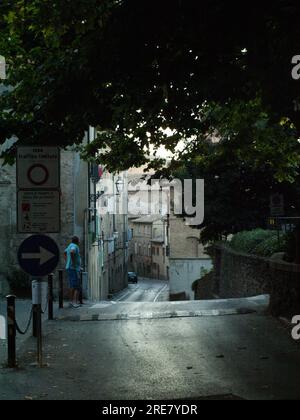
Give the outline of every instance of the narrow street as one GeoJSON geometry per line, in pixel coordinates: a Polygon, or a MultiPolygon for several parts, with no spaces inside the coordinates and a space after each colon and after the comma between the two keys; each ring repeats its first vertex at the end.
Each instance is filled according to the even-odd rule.
{"type": "Polygon", "coordinates": [[[149,302],[168,301],[168,282],[166,281],[153,279],[139,278],[138,284],[129,284],[127,288],[114,296],[112,300],[118,302],[149,302]]]}

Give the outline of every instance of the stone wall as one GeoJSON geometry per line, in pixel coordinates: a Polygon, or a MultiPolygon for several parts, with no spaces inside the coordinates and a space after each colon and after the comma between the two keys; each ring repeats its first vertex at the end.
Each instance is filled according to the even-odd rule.
{"type": "Polygon", "coordinates": [[[215,279],[215,293],[221,298],[232,298],[249,297],[264,294],[270,294],[270,311],[273,316],[285,316],[290,317],[300,313],[300,267],[295,264],[290,264],[284,262],[236,252],[225,246],[220,246],[215,249],[214,265],[215,279]]]}

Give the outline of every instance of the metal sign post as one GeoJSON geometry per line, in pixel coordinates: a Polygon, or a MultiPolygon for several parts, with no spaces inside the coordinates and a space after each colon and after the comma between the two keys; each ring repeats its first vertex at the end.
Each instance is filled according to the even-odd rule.
{"type": "Polygon", "coordinates": [[[18,252],[18,259],[20,267],[28,274],[37,279],[32,282],[32,294],[33,316],[33,336],[37,338],[37,359],[39,368],[43,366],[42,337],[42,277],[49,275],[55,270],[59,262],[59,249],[54,240],[47,236],[41,235],[35,235],[26,239],[20,246],[18,252]]]}
{"type": "Polygon", "coordinates": [[[16,366],[16,332],[15,309],[15,301],[16,297],[12,295],[8,295],[10,296],[7,296],[7,329],[8,335],[7,339],[8,341],[7,345],[8,357],[8,367],[11,368],[15,368],[16,366]]]}
{"type": "Polygon", "coordinates": [[[61,229],[60,222],[60,199],[61,195],[60,184],[60,151],[59,147],[28,146],[17,148],[17,227],[19,233],[36,234],[25,240],[20,246],[18,252],[18,261],[22,270],[37,280],[32,282],[33,328],[33,335],[37,337],[38,365],[42,368],[42,278],[52,273],[56,268],[59,262],[59,250],[57,244],[49,237],[43,234],[59,233],[61,229]]]}
{"type": "Polygon", "coordinates": [[[43,367],[43,362],[42,339],[42,288],[41,279],[37,280],[32,280],[32,296],[33,314],[33,318],[34,322],[33,323],[35,331],[34,330],[34,335],[37,339],[37,360],[39,367],[43,367]]]}

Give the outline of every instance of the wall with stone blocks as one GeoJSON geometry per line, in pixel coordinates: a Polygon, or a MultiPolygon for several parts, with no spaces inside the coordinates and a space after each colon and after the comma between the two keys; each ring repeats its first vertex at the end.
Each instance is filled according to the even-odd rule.
{"type": "Polygon", "coordinates": [[[264,294],[270,294],[270,313],[275,316],[282,316],[291,317],[300,313],[300,266],[284,262],[236,252],[225,246],[220,246],[215,249],[214,267],[215,265],[215,289],[220,298],[232,298],[249,297],[264,294]]]}

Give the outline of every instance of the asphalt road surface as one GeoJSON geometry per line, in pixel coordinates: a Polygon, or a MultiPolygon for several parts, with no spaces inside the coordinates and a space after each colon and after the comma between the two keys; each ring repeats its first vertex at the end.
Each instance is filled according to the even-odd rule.
{"type": "Polygon", "coordinates": [[[143,278],[139,278],[138,284],[129,284],[128,287],[113,297],[112,300],[118,302],[153,302],[164,301],[168,300],[168,290],[169,290],[167,281],[143,278]]]}
{"type": "MultiPolygon", "coordinates": [[[[268,306],[265,298],[193,302],[167,302],[168,283],[159,281],[142,279],[138,285],[129,284],[129,288],[114,296],[113,300],[100,303],[91,307],[86,305],[78,310],[66,309],[58,312],[58,320],[44,323],[44,369],[37,369],[34,363],[36,359],[36,340],[29,337],[17,348],[19,370],[0,369],[0,400],[54,400],[127,400],[236,399],[273,400],[300,399],[300,343],[292,340],[290,331],[277,320],[265,315],[261,309],[268,306]]],[[[28,316],[28,302],[19,302],[19,313],[28,316]]]]}
{"type": "Polygon", "coordinates": [[[20,358],[21,369],[16,372],[4,370],[0,375],[0,399],[69,399],[92,400],[179,399],[222,399],[231,394],[232,398],[253,399],[300,399],[300,349],[298,344],[292,341],[288,333],[277,320],[258,314],[213,317],[114,321],[88,322],[56,322],[48,324],[44,340],[44,356],[47,367],[40,369],[30,366],[34,360],[35,342],[30,339],[27,343],[20,358]]]}

